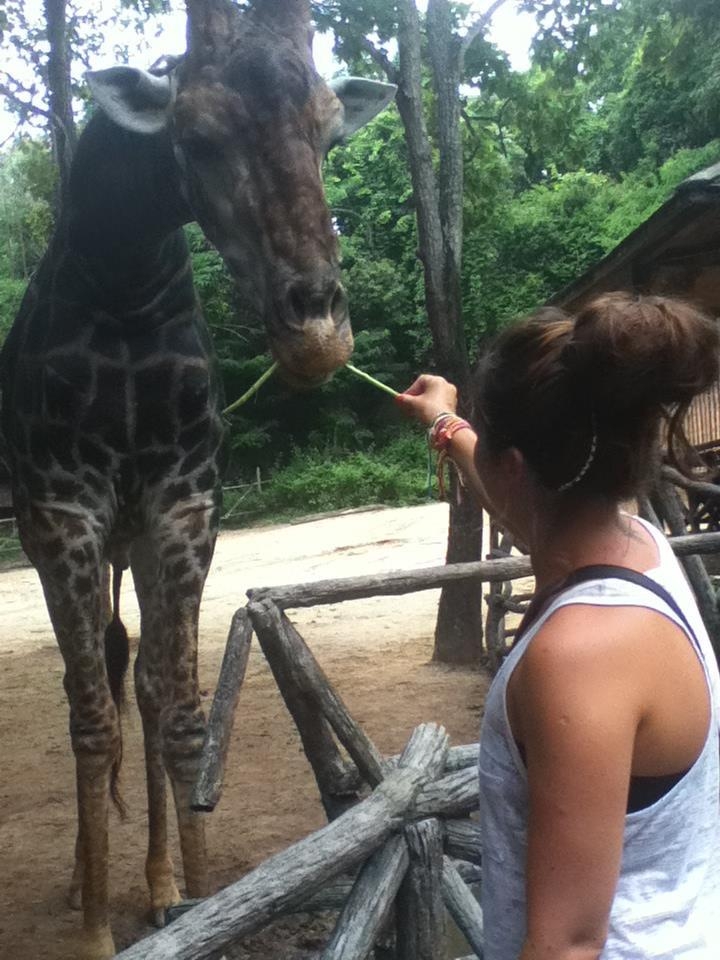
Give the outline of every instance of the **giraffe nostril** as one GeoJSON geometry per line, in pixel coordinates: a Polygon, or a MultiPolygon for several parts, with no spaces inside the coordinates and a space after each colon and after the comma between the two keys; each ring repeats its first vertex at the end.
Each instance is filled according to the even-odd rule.
{"type": "Polygon", "coordinates": [[[291,288],[288,299],[290,309],[293,319],[302,322],[306,316],[306,301],[298,284],[291,288]]]}
{"type": "Polygon", "coordinates": [[[324,319],[331,320],[336,325],[344,321],[347,314],[346,295],[341,285],[335,277],[321,274],[298,280],[288,288],[285,300],[288,320],[292,326],[303,326],[305,322],[324,319]]]}
{"type": "Polygon", "coordinates": [[[342,285],[338,283],[332,298],[330,308],[330,312],[336,326],[340,325],[348,319],[348,300],[347,295],[342,285]]]}

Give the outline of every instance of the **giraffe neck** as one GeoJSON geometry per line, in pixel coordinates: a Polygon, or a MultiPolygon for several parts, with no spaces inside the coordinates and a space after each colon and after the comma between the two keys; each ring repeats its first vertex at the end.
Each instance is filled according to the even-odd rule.
{"type": "Polygon", "coordinates": [[[68,201],[56,235],[55,253],[61,253],[82,279],[86,297],[96,308],[107,309],[120,319],[127,314],[142,321],[144,313],[167,314],[167,303],[160,309],[159,300],[180,296],[186,302],[191,295],[188,249],[181,226],[193,219],[182,192],[170,137],[165,133],[147,136],[124,131],[99,111],[89,123],[79,143],[70,181],[68,201]]]}
{"type": "Polygon", "coordinates": [[[143,135],[124,130],[98,111],[88,124],[80,140],[70,179],[68,213],[69,242],[76,251],[94,259],[130,255],[139,247],[152,246],[193,218],[182,194],[179,175],[169,134],[143,135]]]}

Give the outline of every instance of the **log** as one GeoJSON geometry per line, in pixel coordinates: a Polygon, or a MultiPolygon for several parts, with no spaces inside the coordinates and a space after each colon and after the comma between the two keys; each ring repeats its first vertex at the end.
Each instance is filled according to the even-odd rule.
{"type": "Polygon", "coordinates": [[[232,619],[218,682],[212,705],[204,742],[199,774],[191,800],[191,807],[194,811],[212,812],[219,801],[222,790],[225,763],[241,686],[245,676],[251,645],[252,627],[245,609],[236,612],[232,619]]]}
{"type": "Polygon", "coordinates": [[[493,673],[497,671],[506,647],[505,638],[505,614],[502,596],[502,583],[490,583],[490,593],[486,595],[487,611],[485,630],[485,643],[490,669],[493,673]]]}
{"type": "MultiPolygon", "coordinates": [[[[486,596],[487,606],[485,645],[488,658],[488,664],[492,673],[496,672],[507,651],[505,627],[505,618],[507,610],[505,604],[512,592],[512,585],[510,581],[503,582],[493,582],[489,584],[490,593],[486,596]]],[[[508,557],[511,553],[513,545],[513,537],[499,527],[494,521],[491,525],[491,540],[494,545],[490,552],[492,558],[508,557]]]]}
{"type": "MultiPolygon", "coordinates": [[[[720,614],[717,597],[706,568],[699,556],[686,554],[683,565],[694,592],[706,628],[716,655],[720,660],[720,614]]],[[[659,509],[673,534],[679,534],[685,531],[685,517],[683,507],[677,492],[669,483],[658,483],[655,493],[659,509]]],[[[713,534],[704,534],[699,536],[710,538],[719,535],[713,534]]]]}
{"type": "Polygon", "coordinates": [[[448,856],[478,865],[482,863],[482,837],[479,823],[468,819],[454,820],[444,820],[443,825],[445,851],[448,856]]]}
{"type": "Polygon", "coordinates": [[[668,538],[671,546],[678,557],[685,557],[695,555],[706,555],[720,553],[720,532],[716,533],[709,533],[676,535],[668,538]]]}
{"type": "MultiPolygon", "coordinates": [[[[329,911],[338,911],[342,909],[352,892],[356,880],[355,876],[344,876],[332,880],[311,896],[281,913],[280,916],[299,914],[312,914],[329,911]]],[[[466,885],[475,885],[482,883],[482,870],[476,863],[468,862],[463,859],[458,859],[453,862],[466,885]]],[[[165,912],[165,925],[171,923],[203,901],[202,899],[188,899],[168,907],[165,912]]]]}
{"type": "Polygon", "coordinates": [[[658,517],[649,497],[645,493],[638,498],[638,512],[639,516],[649,522],[659,530],[664,533],[664,529],[663,525],[658,517]]]}
{"type": "Polygon", "coordinates": [[[469,886],[481,884],[483,876],[481,866],[461,860],[454,860],[454,865],[464,882],[469,886]]]}
{"type": "MultiPolygon", "coordinates": [[[[512,613],[522,615],[526,612],[528,605],[528,601],[519,601],[515,596],[506,597],[499,593],[486,595],[486,599],[489,609],[495,608],[503,618],[508,613],[512,613]]],[[[504,649],[504,642],[501,647],[504,649]]]]}
{"type": "MultiPolygon", "coordinates": [[[[281,916],[297,914],[312,914],[327,911],[337,911],[341,909],[352,892],[355,880],[353,877],[340,877],[331,881],[315,893],[283,912],[281,916]]],[[[168,925],[201,903],[204,899],[186,899],[165,909],[165,924],[168,925]]],[[[467,883],[479,882],[469,871],[473,864],[464,865],[458,861],[461,874],[467,883]]]]}
{"type": "Polygon", "coordinates": [[[327,719],[339,740],[351,756],[363,778],[373,787],[382,781],[384,773],[382,756],[362,730],[354,721],[342,700],[330,683],[302,637],[286,617],[271,600],[250,603],[248,608],[253,621],[261,616],[271,628],[265,633],[263,649],[273,647],[273,657],[282,659],[285,669],[293,684],[327,719]]]}
{"type": "MultiPolygon", "coordinates": [[[[451,747],[448,752],[446,764],[443,772],[445,774],[472,766],[477,766],[479,754],[479,742],[451,747]]],[[[395,755],[384,759],[384,766],[387,771],[396,768],[400,759],[400,755],[395,755]]]]}
{"type": "Polygon", "coordinates": [[[326,814],[331,820],[353,806],[358,799],[360,778],[356,771],[347,765],[340,753],[327,720],[318,711],[313,701],[304,694],[296,681],[277,639],[279,613],[263,604],[249,604],[247,609],[262,649],[282,696],[299,732],[305,753],[312,767],[326,814]]]}
{"type": "Polygon", "coordinates": [[[674,468],[668,465],[664,465],[661,469],[661,474],[664,480],[668,481],[674,485],[695,493],[707,499],[716,499],[720,500],[720,485],[710,482],[688,478],[674,468]]]}
{"type": "Polygon", "coordinates": [[[443,867],[442,832],[437,819],[430,819],[405,827],[405,838],[410,855],[410,861],[406,876],[400,888],[397,900],[396,919],[396,946],[397,960],[435,960],[442,956],[446,939],[443,894],[443,867]]]}
{"type": "Polygon", "coordinates": [[[452,747],[448,752],[448,756],[444,771],[445,774],[469,767],[477,767],[479,756],[479,743],[475,742],[452,747]]]}
{"type": "Polygon", "coordinates": [[[446,856],[443,861],[443,893],[445,903],[453,919],[475,953],[478,958],[482,960],[484,953],[483,917],[481,907],[465,883],[450,859],[446,856]]]}
{"type": "Polygon", "coordinates": [[[292,909],[332,879],[356,866],[377,849],[403,822],[403,817],[424,784],[437,776],[445,762],[448,748],[446,731],[434,724],[423,724],[414,731],[397,769],[365,800],[317,832],[270,858],[248,875],[192,909],[173,924],[118,954],[119,960],[206,960],[231,942],[262,927],[280,913],[292,909]]]}
{"type": "Polygon", "coordinates": [[[253,601],[270,598],[283,609],[312,606],[383,595],[389,596],[440,588],[447,584],[470,579],[493,581],[503,581],[531,575],[530,560],[526,557],[512,558],[440,566],[409,571],[396,571],[359,577],[320,581],[313,583],[262,588],[248,591],[248,597],[253,601]]]}
{"type": "Polygon", "coordinates": [[[438,816],[452,818],[461,818],[479,808],[478,769],[474,766],[454,772],[426,785],[418,796],[412,812],[412,817],[419,818],[438,816]]]}
{"type": "MultiPolygon", "coordinates": [[[[259,588],[248,591],[248,597],[254,602],[270,598],[282,610],[328,604],[376,596],[390,596],[441,588],[447,584],[469,579],[490,582],[512,580],[533,575],[529,557],[509,557],[511,558],[440,566],[409,571],[395,571],[362,577],[327,580],[304,584],[259,588]]],[[[720,532],[671,537],[670,543],[678,556],[720,553],[720,532]]]]}
{"type": "Polygon", "coordinates": [[[322,954],[322,960],[366,960],[391,911],[395,897],[408,867],[409,858],[407,844],[401,835],[394,836],[365,864],[341,913],[331,936],[322,954]]]}

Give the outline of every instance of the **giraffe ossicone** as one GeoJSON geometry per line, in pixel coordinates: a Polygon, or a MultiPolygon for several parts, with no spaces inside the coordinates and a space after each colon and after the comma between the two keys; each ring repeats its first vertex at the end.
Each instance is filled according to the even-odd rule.
{"type": "Polygon", "coordinates": [[[64,663],[72,745],[77,767],[78,831],[71,897],[83,905],[83,930],[75,954],[91,960],[106,960],[114,954],[107,890],[109,790],[122,753],[119,714],[111,694],[125,663],[122,633],[109,631],[108,570],[131,566],[141,613],[141,637],[133,674],[145,741],[149,820],[146,869],[152,912],[159,917],[178,894],[167,846],[166,777],[170,780],[178,821],[187,895],[203,896],[208,884],[203,820],[188,806],[205,731],[197,677],[198,611],[217,533],[223,443],[222,396],[210,341],[194,289],[183,224],[196,219],[237,277],[251,277],[274,355],[287,379],[303,386],[321,381],[347,360],[353,347],[346,298],[340,282],[337,242],[319,174],[323,156],[333,143],[356,130],[391,99],[393,87],[348,78],[331,89],[317,74],[311,58],[309,4],[304,0],[257,0],[241,11],[228,0],[188,0],[188,48],[185,55],[152,72],[119,66],[88,76],[99,107],[80,138],[66,197],[50,246],[32,281],[0,355],[3,439],[12,476],[13,500],[23,546],[38,571],[64,663]]]}

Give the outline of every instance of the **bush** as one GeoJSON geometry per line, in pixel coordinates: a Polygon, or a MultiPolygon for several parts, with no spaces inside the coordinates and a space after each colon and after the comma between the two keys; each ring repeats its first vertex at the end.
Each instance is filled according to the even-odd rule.
{"type": "Polygon", "coordinates": [[[426,445],[423,437],[415,433],[397,439],[381,449],[343,454],[322,451],[298,452],[287,466],[278,470],[269,478],[262,491],[231,491],[226,494],[224,509],[226,525],[292,517],[375,504],[404,505],[423,502],[428,496],[428,474],[426,445]]]}

